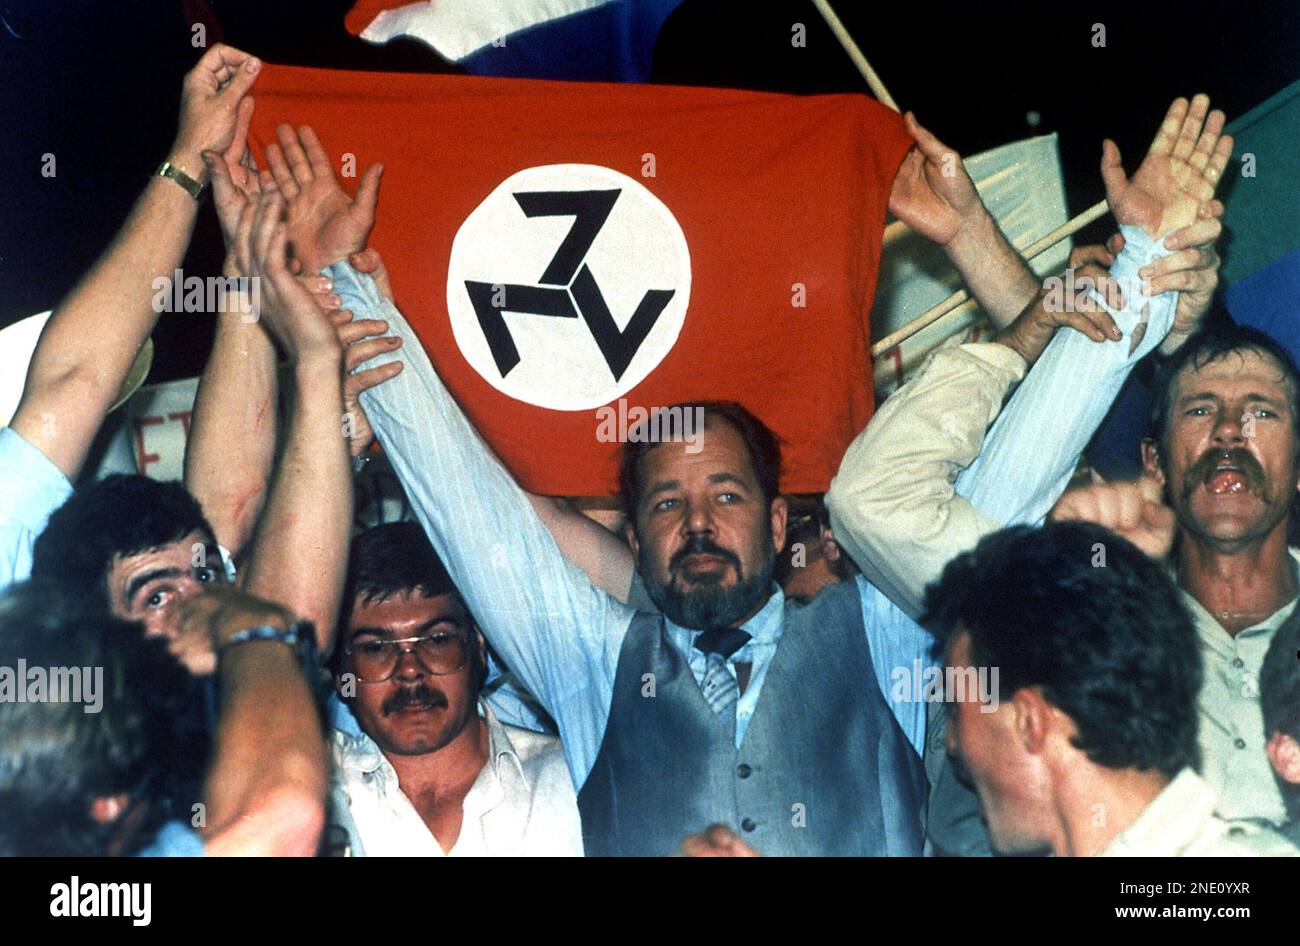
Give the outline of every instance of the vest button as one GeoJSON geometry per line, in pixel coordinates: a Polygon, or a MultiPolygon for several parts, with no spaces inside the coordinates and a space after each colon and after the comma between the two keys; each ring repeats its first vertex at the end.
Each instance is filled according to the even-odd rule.
{"type": "Polygon", "coordinates": [[[737,766],[737,774],[739,778],[744,779],[748,778],[752,773],[752,769],[748,764],[742,763],[737,766]]]}
{"type": "Polygon", "coordinates": [[[757,825],[751,818],[745,817],[741,823],[741,828],[746,832],[752,832],[756,829],[757,825]]]}

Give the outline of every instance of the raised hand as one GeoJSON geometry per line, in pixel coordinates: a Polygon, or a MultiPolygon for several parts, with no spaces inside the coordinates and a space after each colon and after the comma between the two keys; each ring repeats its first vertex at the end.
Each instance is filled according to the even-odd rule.
{"type": "MultiPolygon", "coordinates": [[[[241,214],[246,206],[256,203],[261,191],[258,171],[253,161],[252,154],[246,143],[247,121],[242,123],[242,134],[239,128],[230,146],[224,154],[209,150],[203,153],[202,158],[211,175],[213,201],[225,242],[228,255],[232,254],[241,214]]],[[[252,113],[252,99],[247,99],[249,106],[249,120],[252,113]]]]}
{"type": "Polygon", "coordinates": [[[1092,522],[1108,529],[1131,542],[1152,559],[1162,560],[1168,555],[1174,539],[1175,521],[1172,511],[1164,504],[1162,486],[1153,478],[1145,475],[1136,481],[1093,484],[1065,492],[1048,516],[1051,521],[1078,520],[1092,522]]]}
{"type": "Polygon", "coordinates": [[[315,356],[338,359],[342,350],[339,338],[325,310],[319,306],[310,289],[289,271],[287,260],[287,226],[280,220],[286,203],[278,190],[272,186],[263,190],[255,205],[251,203],[244,208],[236,237],[236,260],[240,271],[257,279],[260,319],[280,344],[293,364],[315,356]]]}
{"type": "Polygon", "coordinates": [[[253,111],[253,101],[247,94],[260,70],[260,60],[230,46],[217,44],[210,48],[186,76],[183,83],[178,134],[167,157],[170,162],[195,179],[207,182],[208,170],[202,157],[204,151],[224,153],[245,139],[253,111]]]}
{"type": "Polygon", "coordinates": [[[904,115],[905,125],[917,143],[906,155],[893,183],[889,200],[889,210],[914,230],[946,248],[967,228],[984,217],[987,213],[959,155],[919,124],[912,112],[904,115]]]}
{"type": "Polygon", "coordinates": [[[1104,298],[1118,301],[1122,299],[1121,290],[1102,265],[1113,261],[1113,256],[1102,246],[1085,246],[1073,249],[1069,264],[1073,275],[1069,282],[1081,288],[1073,295],[1048,290],[1046,284],[1024,310],[1009,326],[998,334],[995,340],[1019,353],[1031,366],[1043,352],[1059,327],[1069,327],[1078,330],[1094,341],[1119,340],[1123,335],[1109,313],[1085,289],[1093,286],[1104,298]]]}
{"type": "Polygon", "coordinates": [[[330,316],[344,349],[343,407],[345,415],[352,420],[348,428],[350,454],[353,458],[364,456],[376,436],[359,399],[360,393],[394,377],[403,370],[404,364],[398,360],[352,374],[358,366],[381,354],[392,351],[401,346],[402,338],[383,335],[388,329],[388,322],[381,320],[352,320],[352,312],[344,310],[330,316]]]}
{"type": "Polygon", "coordinates": [[[276,129],[280,144],[267,146],[266,156],[272,177],[288,202],[288,233],[293,252],[307,274],[315,274],[328,265],[364,248],[374,222],[383,165],[371,165],[362,175],[354,198],[349,198],[335,176],[328,157],[314,131],[305,125],[296,132],[284,123],[276,129]]]}
{"type": "Polygon", "coordinates": [[[1220,110],[1209,112],[1209,97],[1199,93],[1190,102],[1180,97],[1172,103],[1143,162],[1131,179],[1125,175],[1117,145],[1108,139],[1104,142],[1101,170],[1110,207],[1119,223],[1139,226],[1154,238],[1187,226],[1197,221],[1201,206],[1211,200],[1232,151],[1232,137],[1222,134],[1225,118],[1220,110]]]}
{"type": "MultiPolygon", "coordinates": [[[[345,349],[344,410],[353,420],[349,442],[350,453],[354,458],[365,455],[374,439],[374,433],[359,399],[360,393],[395,376],[403,370],[404,363],[395,361],[352,374],[357,367],[375,356],[399,348],[403,341],[397,336],[373,338],[387,331],[387,322],[367,319],[350,324],[351,313],[345,311],[334,315],[333,320],[345,349]]],[[[388,276],[379,253],[371,248],[351,255],[348,260],[358,271],[372,274],[380,291],[392,302],[393,294],[388,276]]]]}

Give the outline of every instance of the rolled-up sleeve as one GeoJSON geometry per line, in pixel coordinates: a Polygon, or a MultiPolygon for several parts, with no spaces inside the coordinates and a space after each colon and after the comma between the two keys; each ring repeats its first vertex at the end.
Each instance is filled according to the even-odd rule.
{"type": "Polygon", "coordinates": [[[865,430],[851,443],[826,497],[834,535],[872,583],[912,616],[918,612],[924,589],[954,553],[975,543],[979,537],[999,525],[956,494],[954,483],[959,471],[978,455],[986,431],[998,414],[1009,389],[1024,375],[1025,363],[1019,355],[1004,345],[978,342],[936,352],[919,375],[884,402],[865,430]]]}

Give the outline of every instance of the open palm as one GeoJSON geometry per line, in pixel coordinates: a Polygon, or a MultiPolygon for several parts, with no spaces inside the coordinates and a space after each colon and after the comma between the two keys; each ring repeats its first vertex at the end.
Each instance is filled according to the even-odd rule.
{"type": "Polygon", "coordinates": [[[373,230],[382,165],[373,165],[365,171],[358,185],[355,198],[348,198],[334,174],[328,156],[313,130],[305,125],[297,133],[287,124],[276,128],[280,146],[270,145],[266,150],[267,161],[276,183],[288,202],[286,219],[290,244],[305,273],[318,273],[326,266],[364,248],[369,234],[373,230]]]}
{"type": "Polygon", "coordinates": [[[1104,142],[1101,170],[1110,207],[1119,223],[1139,226],[1154,238],[1193,223],[1202,204],[1212,199],[1232,149],[1232,138],[1222,134],[1225,117],[1221,111],[1208,112],[1209,98],[1198,94],[1190,103],[1181,97],[1172,103],[1142,164],[1131,179],[1125,175],[1117,145],[1109,139],[1104,142]]]}

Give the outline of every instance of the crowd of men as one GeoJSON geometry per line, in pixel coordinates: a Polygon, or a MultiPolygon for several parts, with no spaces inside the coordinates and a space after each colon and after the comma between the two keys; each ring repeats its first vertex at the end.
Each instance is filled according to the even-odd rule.
{"type": "Polygon", "coordinates": [[[1214,312],[1222,206],[1214,197],[1233,148],[1206,96],[1175,100],[1132,178],[1108,141],[1100,169],[1120,232],[1107,246],[1076,249],[1071,262],[1098,290],[1078,305],[1056,305],[997,227],[949,149],[908,115],[915,142],[892,185],[890,212],[942,246],[999,331],[993,341],[943,346],[850,445],[822,506],[797,518],[780,492],[781,442],[745,404],[700,401],[705,436],[695,443],[629,438],[620,463],[621,530],[607,529],[563,500],[526,494],[478,436],[402,318],[371,235],[383,169],[371,167],[348,198],[316,133],[286,126],[256,159],[247,143],[259,60],[218,45],[185,78],[178,138],[112,244],[53,314],[32,359],[22,400],[0,443],[0,851],[7,854],[848,855],[1300,855],[1300,552],[1287,544],[1300,481],[1300,373],[1281,345],[1214,312]],[[226,306],[195,402],[182,483],[82,475],[91,443],[156,319],[154,280],[178,269],[209,185],[227,247],[225,268],[260,304],[226,306]],[[1079,473],[1082,452],[1135,364],[1158,359],[1158,395],[1140,481],[1107,483],[1079,473]],[[417,519],[352,533],[352,464],[377,438],[398,473],[417,519]],[[92,669],[95,704],[32,694],[31,670],[92,669]]]}

